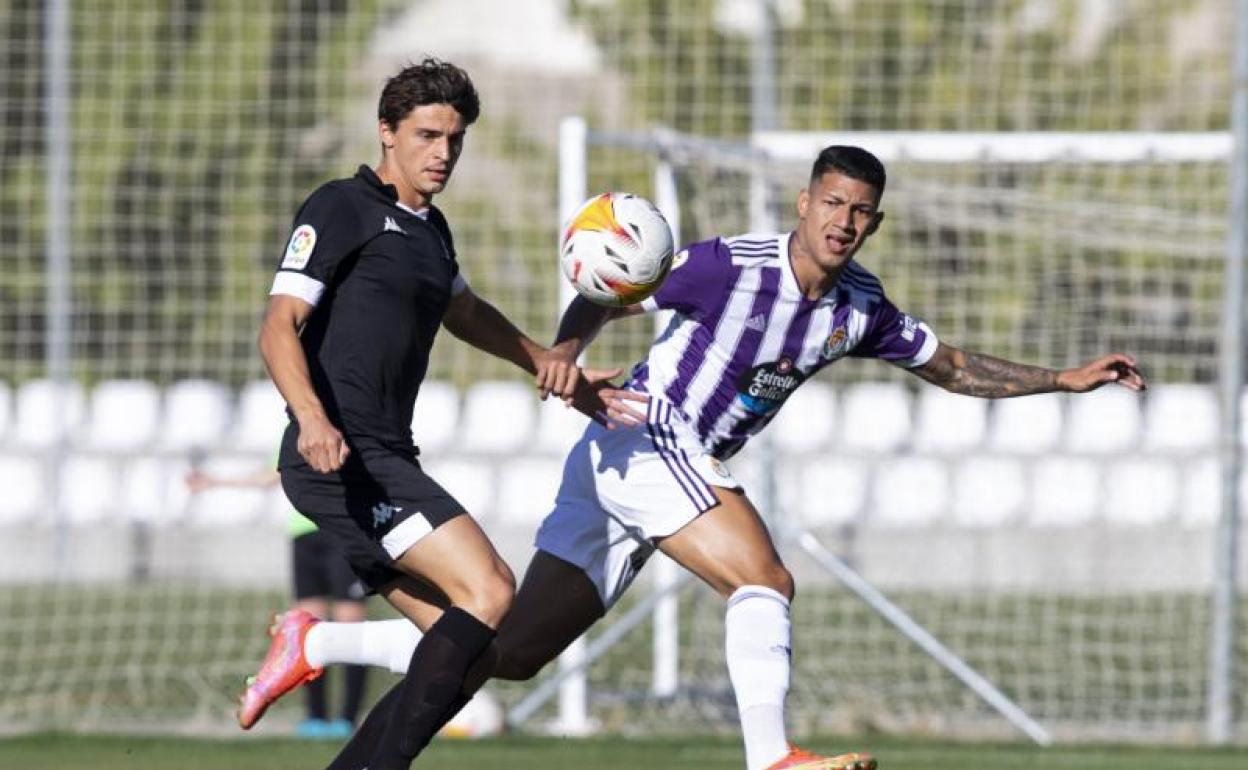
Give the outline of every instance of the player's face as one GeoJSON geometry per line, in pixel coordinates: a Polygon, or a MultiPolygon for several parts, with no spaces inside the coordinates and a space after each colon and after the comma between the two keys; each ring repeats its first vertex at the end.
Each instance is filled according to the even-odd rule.
{"type": "Polygon", "coordinates": [[[802,249],[808,257],[827,273],[844,267],[878,226],[884,214],[878,210],[879,196],[875,186],[835,171],[828,171],[799,193],[798,206],[799,220],[797,238],[802,249]]]}
{"type": "Polygon", "coordinates": [[[380,135],[383,147],[383,167],[388,173],[382,177],[399,187],[400,199],[412,206],[409,196],[415,198],[415,205],[424,206],[435,195],[444,189],[462,152],[466,129],[463,118],[455,108],[447,104],[431,104],[416,107],[392,129],[383,120],[380,124],[380,135]]]}

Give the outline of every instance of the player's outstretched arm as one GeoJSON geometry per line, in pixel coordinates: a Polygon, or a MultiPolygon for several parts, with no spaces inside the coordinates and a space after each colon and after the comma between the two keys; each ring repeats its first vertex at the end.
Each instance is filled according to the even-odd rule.
{"type": "Polygon", "coordinates": [[[1077,368],[1057,370],[1017,363],[979,353],[968,352],[940,342],[936,352],[927,363],[913,370],[919,376],[952,392],[986,398],[1003,398],[1058,391],[1077,393],[1090,391],[1109,383],[1116,383],[1135,391],[1142,391],[1147,386],[1133,358],[1124,354],[1111,354],[1099,357],[1077,368]]]}
{"type": "Polygon", "coordinates": [[[540,363],[546,356],[546,349],[528,337],[491,304],[478,296],[468,287],[452,297],[443,319],[443,326],[457,338],[485,352],[508,361],[531,374],[536,374],[540,363]]]}
{"type": "Polygon", "coordinates": [[[589,369],[582,371],[576,363],[575,343],[570,342],[547,349],[527,337],[498,310],[467,288],[453,297],[443,320],[443,325],[456,337],[486,352],[509,361],[535,376],[542,399],[552,392],[590,417],[601,422],[635,422],[643,418],[623,402],[629,398],[612,389],[608,380],[621,374],[621,369],[597,370],[589,369]]]}

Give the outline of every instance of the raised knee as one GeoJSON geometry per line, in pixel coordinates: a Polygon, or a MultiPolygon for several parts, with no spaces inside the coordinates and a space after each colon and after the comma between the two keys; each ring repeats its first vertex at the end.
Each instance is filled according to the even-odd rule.
{"type": "Polygon", "coordinates": [[[510,569],[504,564],[491,575],[479,581],[472,588],[466,601],[462,602],[462,607],[483,622],[496,628],[510,610],[515,593],[515,579],[510,569]]]}
{"type": "Polygon", "coordinates": [[[522,650],[503,650],[494,673],[495,678],[511,681],[526,681],[536,677],[550,660],[540,656],[529,654],[522,650]]]}

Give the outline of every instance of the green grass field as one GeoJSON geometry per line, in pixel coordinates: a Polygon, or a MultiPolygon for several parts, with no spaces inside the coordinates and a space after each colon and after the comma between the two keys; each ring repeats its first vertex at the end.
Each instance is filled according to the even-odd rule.
{"type": "MultiPolygon", "coordinates": [[[[105,737],[47,734],[0,740],[0,767],[28,770],[211,770],[288,770],[323,768],[335,751],[330,745],[286,740],[200,740],[122,736],[105,737]]],[[[509,770],[557,770],[568,767],[589,770],[635,770],[639,767],[661,770],[740,770],[743,764],[738,742],[730,739],[648,740],[616,738],[579,740],[510,737],[483,741],[442,741],[435,744],[414,767],[459,770],[502,768],[509,770]]],[[[1014,768],[1054,770],[1129,770],[1161,766],[1186,770],[1242,770],[1248,766],[1248,750],[1179,749],[1154,747],[1082,746],[1044,749],[1014,744],[939,743],[872,739],[868,747],[880,757],[882,770],[996,770],[1014,768]]],[[[837,740],[818,740],[809,745],[828,749],[845,745],[837,740]]]]}

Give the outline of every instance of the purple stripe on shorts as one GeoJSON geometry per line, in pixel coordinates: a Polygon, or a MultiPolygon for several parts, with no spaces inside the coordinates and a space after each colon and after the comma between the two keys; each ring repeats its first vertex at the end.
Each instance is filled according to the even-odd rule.
{"type": "Polygon", "coordinates": [[[685,494],[700,512],[707,510],[715,504],[714,499],[709,500],[705,498],[710,494],[701,478],[690,468],[682,467],[677,456],[666,447],[667,441],[663,426],[670,417],[670,406],[660,401],[651,401],[654,407],[650,410],[654,419],[647,419],[647,427],[654,447],[685,494]]]}
{"type": "Polygon", "coordinates": [[[670,427],[671,411],[671,404],[663,404],[660,424],[657,428],[657,435],[665,444],[666,453],[672,460],[676,469],[682,473],[698,497],[700,510],[706,510],[715,505],[716,501],[713,494],[706,483],[696,471],[684,450],[680,449],[676,439],[674,430],[670,427]]]}

